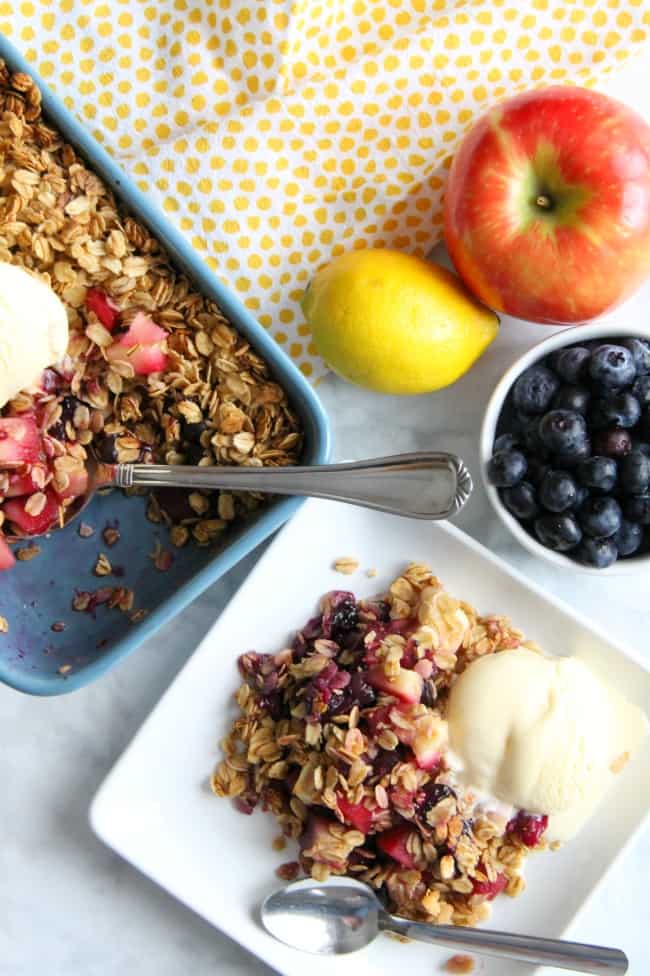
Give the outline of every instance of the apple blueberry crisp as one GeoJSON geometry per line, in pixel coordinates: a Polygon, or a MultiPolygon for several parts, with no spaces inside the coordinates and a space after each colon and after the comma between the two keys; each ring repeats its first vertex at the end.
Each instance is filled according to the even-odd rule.
{"type": "Polygon", "coordinates": [[[274,654],[246,653],[238,660],[243,682],[235,697],[240,711],[223,746],[225,757],[212,776],[212,788],[218,797],[233,797],[240,812],[250,813],[258,806],[274,815],[286,836],[299,842],[299,859],[280,866],[278,875],[290,881],[303,873],[321,881],[332,875],[354,876],[377,889],[394,912],[416,919],[472,925],[489,916],[489,903],[502,892],[514,897],[524,889],[522,867],[531,848],[543,848],[548,818],[521,810],[506,811],[460,784],[448,745],[446,710],[450,689],[457,675],[477,658],[524,646],[523,636],[504,616],[480,616],[472,607],[448,593],[426,565],[410,564],[381,598],[357,600],[351,592],[335,590],[322,599],[319,612],[296,634],[290,646],[274,654]]]}

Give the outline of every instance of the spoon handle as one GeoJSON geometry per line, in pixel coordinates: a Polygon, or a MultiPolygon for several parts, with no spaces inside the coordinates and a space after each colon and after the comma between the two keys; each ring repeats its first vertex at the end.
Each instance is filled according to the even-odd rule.
{"type": "Polygon", "coordinates": [[[114,483],[120,487],[140,486],[145,487],[164,486],[209,489],[243,490],[333,499],[395,514],[422,519],[442,519],[454,516],[464,505],[473,489],[471,477],[463,461],[457,456],[441,452],[418,452],[361,461],[310,467],[290,466],[282,467],[172,466],[148,464],[117,464],[113,470],[114,483]]]}
{"type": "Polygon", "coordinates": [[[604,976],[627,973],[628,961],[625,954],[617,949],[544,938],[486,930],[409,921],[383,912],[379,923],[381,928],[415,940],[455,949],[464,949],[486,955],[535,964],[604,976]]]}

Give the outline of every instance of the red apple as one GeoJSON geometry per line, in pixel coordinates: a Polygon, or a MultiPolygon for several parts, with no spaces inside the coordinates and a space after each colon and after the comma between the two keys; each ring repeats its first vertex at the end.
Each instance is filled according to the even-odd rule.
{"type": "Polygon", "coordinates": [[[580,88],[559,86],[521,94],[498,104],[479,120],[463,140],[451,167],[445,202],[445,238],[450,255],[463,281],[487,306],[518,317],[548,324],[582,323],[614,307],[632,293],[650,272],[650,127],[630,109],[602,93],[580,88]]]}

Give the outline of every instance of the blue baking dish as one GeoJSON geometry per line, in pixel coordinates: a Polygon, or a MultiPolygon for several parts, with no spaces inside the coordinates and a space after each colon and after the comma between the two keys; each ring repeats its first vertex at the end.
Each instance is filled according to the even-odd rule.
{"type": "MultiPolygon", "coordinates": [[[[0,578],[0,614],[9,621],[9,632],[0,636],[0,680],[18,690],[34,695],[56,695],[76,690],[104,674],[275,531],[298,509],[301,499],[275,500],[249,523],[228,535],[221,552],[192,546],[175,551],[172,567],[165,573],[156,570],[150,557],[157,540],[170,549],[166,530],[145,520],[143,498],[127,498],[116,492],[108,496],[97,497],[84,513],[84,521],[96,529],[92,538],[80,538],[76,523],[40,542],[42,553],[32,561],[20,562],[0,578]],[[99,551],[105,550],[100,533],[108,522],[119,524],[120,540],[110,551],[111,564],[123,570],[122,580],[111,578],[111,585],[123,584],[135,590],[135,609],[144,608],[148,614],[135,624],[129,615],[101,604],[92,612],[74,612],[71,605],[75,590],[95,591],[103,582],[91,573],[99,551]]],[[[0,34],[0,56],[12,70],[28,73],[41,88],[44,114],[112,190],[124,207],[147,227],[168,252],[176,265],[192,279],[198,289],[216,302],[237,329],[266,360],[277,381],[283,386],[301,419],[305,435],[304,464],[326,463],[330,450],[330,428],[324,409],[306,379],[257,321],[207,267],[183,237],[163,217],[35,73],[33,67],[0,34]]]]}

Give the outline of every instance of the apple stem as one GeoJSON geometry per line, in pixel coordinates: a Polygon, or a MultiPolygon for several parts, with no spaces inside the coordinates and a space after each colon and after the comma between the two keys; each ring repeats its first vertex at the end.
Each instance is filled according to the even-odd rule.
{"type": "Polygon", "coordinates": [[[552,205],[552,201],[548,196],[544,194],[540,194],[536,199],[536,204],[541,208],[547,210],[551,209],[552,205]]]}

